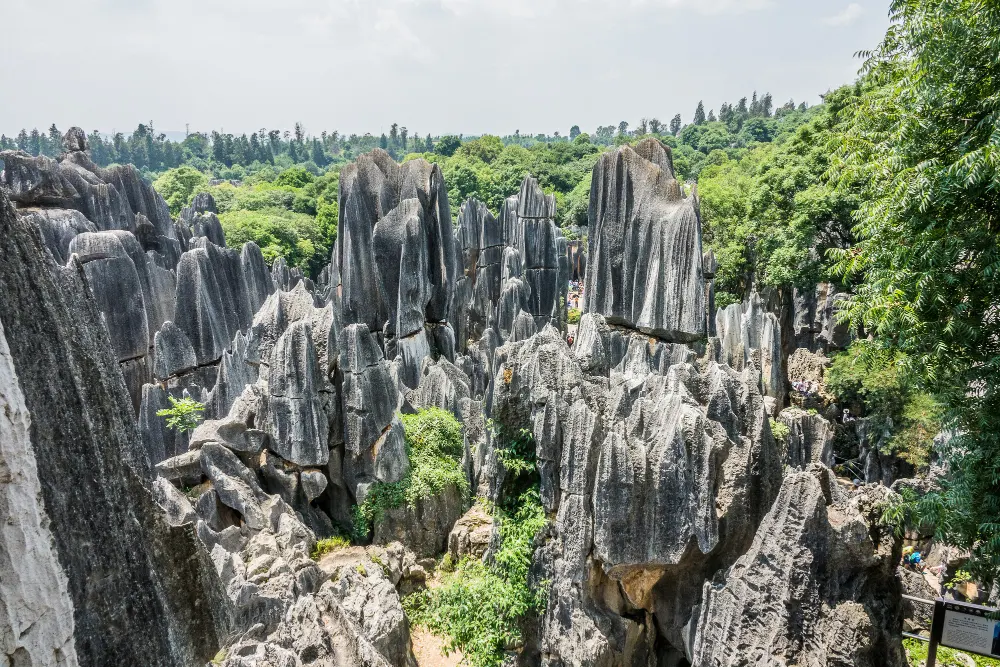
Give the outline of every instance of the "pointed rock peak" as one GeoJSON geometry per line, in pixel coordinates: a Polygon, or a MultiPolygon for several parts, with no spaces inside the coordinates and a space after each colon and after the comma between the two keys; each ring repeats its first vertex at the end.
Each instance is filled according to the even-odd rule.
{"type": "Polygon", "coordinates": [[[555,218],[555,200],[553,195],[546,195],[534,177],[529,175],[524,178],[521,186],[517,202],[517,215],[521,218],[555,218]]]}
{"type": "Polygon", "coordinates": [[[82,152],[88,149],[86,133],[81,128],[73,126],[69,129],[64,136],[62,141],[64,151],[68,153],[77,152],[82,152]]]}
{"type": "Polygon", "coordinates": [[[635,153],[641,157],[655,164],[668,173],[671,177],[675,177],[675,173],[672,160],[672,154],[670,149],[657,139],[650,137],[639,142],[634,148],[635,153]]]}

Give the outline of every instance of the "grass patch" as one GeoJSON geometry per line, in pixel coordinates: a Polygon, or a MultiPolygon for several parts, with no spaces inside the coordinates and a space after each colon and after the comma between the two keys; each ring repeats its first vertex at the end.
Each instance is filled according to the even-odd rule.
{"type": "MultiPolygon", "coordinates": [[[[965,657],[971,658],[977,667],[1000,667],[1000,660],[949,649],[940,646],[937,650],[937,667],[968,667],[969,663],[965,657]]],[[[927,659],[929,643],[908,638],[904,638],[903,643],[909,667],[924,667],[927,659]]]]}
{"type": "Polygon", "coordinates": [[[311,558],[317,561],[327,554],[350,546],[351,542],[348,538],[340,535],[335,536],[323,539],[318,541],[312,551],[311,558]]]}
{"type": "Polygon", "coordinates": [[[437,408],[429,408],[410,415],[402,415],[402,421],[406,436],[406,449],[411,469],[401,481],[392,484],[377,482],[371,486],[362,504],[354,506],[353,512],[355,537],[360,540],[367,537],[371,529],[382,517],[385,511],[407,505],[413,508],[419,500],[436,496],[450,485],[454,485],[464,494],[468,494],[468,482],[460,463],[463,452],[462,426],[450,412],[437,408]]]}
{"type": "Polygon", "coordinates": [[[519,646],[522,640],[521,625],[523,621],[544,611],[548,593],[547,581],[532,591],[528,582],[535,534],[545,526],[547,521],[536,489],[531,489],[519,497],[512,513],[495,506],[493,510],[502,543],[490,565],[470,558],[463,558],[452,572],[444,573],[441,587],[416,592],[403,599],[404,607],[411,622],[424,626],[447,639],[447,650],[461,650],[471,667],[498,667],[503,661],[505,651],[519,646]]]}

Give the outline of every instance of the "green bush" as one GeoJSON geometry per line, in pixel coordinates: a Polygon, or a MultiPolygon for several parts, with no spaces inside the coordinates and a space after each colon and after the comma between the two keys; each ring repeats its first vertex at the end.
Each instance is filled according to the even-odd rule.
{"type": "Polygon", "coordinates": [[[301,188],[315,181],[315,176],[303,167],[295,166],[281,172],[278,176],[275,182],[278,185],[286,185],[295,188],[301,188]]]}
{"type": "Polygon", "coordinates": [[[787,440],[790,433],[789,427],[785,424],[772,418],[769,418],[770,427],[775,440],[781,444],[787,444],[787,440]]]}
{"type": "Polygon", "coordinates": [[[443,574],[441,587],[416,592],[404,599],[404,607],[411,622],[421,625],[446,638],[448,650],[461,650],[471,667],[497,667],[503,663],[505,651],[519,646],[522,641],[521,627],[525,620],[544,611],[548,593],[547,581],[533,590],[529,585],[528,576],[532,558],[534,537],[546,525],[547,521],[536,489],[531,489],[518,499],[516,511],[509,513],[494,507],[494,519],[498,527],[501,543],[491,564],[467,558],[463,559],[453,572],[443,574]]]}
{"type": "MultiPolygon", "coordinates": [[[[948,648],[941,647],[937,648],[937,667],[967,667],[971,663],[978,667],[1000,667],[1000,660],[966,653],[948,648]]],[[[928,643],[904,637],[903,644],[907,658],[908,665],[912,667],[922,667],[926,664],[928,653],[928,643]]]]}
{"type": "Polygon", "coordinates": [[[827,390],[836,397],[839,403],[852,407],[852,412],[863,414],[871,418],[875,431],[885,434],[882,448],[885,453],[891,453],[919,468],[928,465],[934,436],[940,431],[943,415],[939,403],[928,394],[914,389],[914,384],[905,372],[901,358],[866,354],[864,342],[857,342],[846,351],[835,355],[831,365],[824,375],[827,390]]]}
{"type": "Polygon", "coordinates": [[[205,188],[208,182],[207,176],[201,172],[189,166],[182,166],[175,169],[171,169],[165,172],[153,182],[153,187],[165,200],[172,216],[177,216],[183,207],[189,205],[195,193],[205,188]]]}
{"type": "Polygon", "coordinates": [[[573,324],[578,324],[581,318],[582,314],[580,310],[575,308],[569,308],[567,318],[568,323],[573,324]]]}
{"type": "Polygon", "coordinates": [[[219,215],[226,237],[228,246],[239,248],[246,241],[254,241],[262,250],[265,259],[269,264],[282,255],[291,266],[296,266],[313,273],[318,266],[328,262],[330,249],[315,218],[305,214],[296,213],[280,208],[270,208],[261,210],[233,210],[219,215]]]}
{"type": "Polygon", "coordinates": [[[165,417],[167,426],[182,433],[193,430],[202,422],[201,412],[206,408],[203,404],[189,397],[185,397],[179,400],[172,396],[168,396],[171,407],[157,411],[157,416],[165,417]]]}
{"type": "Polygon", "coordinates": [[[461,425],[450,412],[437,408],[428,408],[414,414],[401,416],[406,436],[406,449],[411,469],[401,481],[393,483],[377,482],[371,486],[364,500],[355,510],[355,531],[358,538],[366,537],[371,527],[379,521],[386,510],[408,505],[413,508],[419,500],[438,495],[450,485],[454,485],[464,494],[468,494],[468,482],[460,463],[464,447],[461,425]]]}

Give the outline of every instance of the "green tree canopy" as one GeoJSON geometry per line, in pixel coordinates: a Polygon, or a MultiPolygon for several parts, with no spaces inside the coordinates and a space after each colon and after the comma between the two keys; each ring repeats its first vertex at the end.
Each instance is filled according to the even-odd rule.
{"type": "Polygon", "coordinates": [[[182,208],[190,204],[194,194],[208,184],[208,177],[201,172],[189,166],[182,166],[165,172],[153,183],[154,189],[164,198],[170,210],[171,214],[175,216],[179,214],[182,208]]]}
{"type": "Polygon", "coordinates": [[[902,354],[912,375],[943,401],[947,422],[957,434],[943,450],[951,471],[940,493],[928,494],[917,507],[918,514],[936,526],[939,536],[972,552],[971,566],[985,583],[994,581],[1000,568],[1000,329],[1000,200],[997,187],[1000,170],[1000,4],[983,0],[894,0],[890,7],[892,22],[884,40],[865,63],[865,90],[852,106],[853,116],[840,156],[839,173],[848,187],[861,187],[855,247],[835,253],[842,275],[860,280],[848,310],[851,320],[873,335],[868,347],[873,354],[902,354]]]}

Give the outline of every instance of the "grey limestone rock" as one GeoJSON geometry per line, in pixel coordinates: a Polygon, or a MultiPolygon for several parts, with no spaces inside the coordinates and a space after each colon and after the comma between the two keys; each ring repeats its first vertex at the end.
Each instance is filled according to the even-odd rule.
{"type": "Polygon", "coordinates": [[[69,246],[73,239],[81,233],[98,231],[96,227],[81,211],[70,209],[43,208],[25,208],[18,211],[20,216],[28,220],[30,224],[38,229],[47,249],[53,256],[57,263],[64,264],[69,260],[69,246]]]}
{"type": "Polygon", "coordinates": [[[208,251],[204,248],[197,248],[183,254],[178,265],[174,322],[186,335],[193,347],[199,365],[216,362],[221,356],[232,336],[223,305],[218,299],[219,289],[208,251]]]}
{"type": "Polygon", "coordinates": [[[172,322],[166,321],[154,335],[154,356],[153,373],[155,377],[163,380],[190,370],[198,364],[194,349],[185,333],[172,322]]]}
{"type": "Polygon", "coordinates": [[[204,237],[218,246],[225,247],[225,238],[221,223],[216,215],[217,211],[215,202],[211,194],[202,192],[195,196],[190,207],[183,208],[180,215],[180,221],[191,228],[192,237],[204,237]]]}
{"type": "Polygon", "coordinates": [[[900,666],[906,664],[900,640],[902,614],[899,584],[894,575],[900,552],[899,542],[878,521],[878,504],[889,492],[883,487],[866,487],[862,492],[848,496],[840,492],[830,470],[818,466],[806,471],[791,473],[785,478],[777,500],[762,522],[750,549],[714,581],[705,583],[704,598],[690,648],[693,665],[755,665],[780,659],[780,664],[829,664],[857,666],[900,666]]]}
{"type": "Polygon", "coordinates": [[[3,602],[0,618],[0,651],[11,664],[50,667],[73,667],[79,664],[74,643],[74,607],[68,591],[67,578],[59,560],[44,503],[39,502],[42,492],[30,434],[31,422],[0,321],[0,403],[4,406],[5,418],[0,420],[0,465],[6,477],[0,488],[0,512],[6,519],[0,527],[0,598],[3,602]]]}
{"type": "Polygon", "coordinates": [[[317,470],[303,470],[300,477],[300,481],[303,492],[310,503],[321,495],[328,485],[328,481],[325,475],[321,472],[317,470]]]}
{"type": "Polygon", "coordinates": [[[585,311],[602,314],[609,322],[618,323],[673,341],[692,341],[706,336],[706,309],[700,222],[694,198],[683,198],[673,172],[669,149],[654,139],[646,139],[634,148],[625,146],[603,154],[595,167],[590,200],[590,225],[585,298],[585,311]]]}
{"type": "Polygon", "coordinates": [[[291,325],[281,336],[272,351],[268,382],[267,417],[265,429],[271,437],[275,452],[287,460],[300,465],[311,466],[326,464],[329,456],[328,441],[329,422],[318,392],[323,382],[319,367],[310,323],[300,319],[291,325]]]}
{"type": "Polygon", "coordinates": [[[254,453],[259,451],[257,444],[252,437],[248,437],[248,430],[246,424],[235,419],[229,418],[204,421],[190,433],[190,446],[196,449],[209,442],[220,444],[234,452],[243,453],[254,453]]]}
{"type": "Polygon", "coordinates": [[[157,477],[153,482],[152,492],[155,501],[165,513],[168,523],[173,526],[180,526],[192,524],[197,520],[197,516],[188,498],[183,494],[169,481],[162,477],[157,477]]]}
{"type": "Polygon", "coordinates": [[[423,244],[427,262],[421,285],[406,286],[429,290],[423,316],[430,321],[447,321],[458,270],[450,212],[444,181],[439,167],[422,160],[414,160],[398,166],[384,151],[378,149],[360,157],[341,172],[340,187],[341,220],[336,252],[337,265],[341,270],[344,323],[365,323],[373,331],[381,330],[389,317],[389,300],[397,299],[398,295],[386,293],[385,298],[372,298],[371,289],[377,271],[383,270],[376,262],[374,242],[375,226],[406,200],[416,200],[403,207],[410,212],[414,206],[421,208],[423,238],[411,238],[410,244],[423,244]]]}
{"type": "Polygon", "coordinates": [[[350,619],[360,628],[362,634],[392,665],[402,667],[416,667],[416,661],[411,652],[409,626],[395,587],[380,567],[374,561],[368,564],[352,568],[346,567],[341,569],[338,577],[333,578],[330,593],[337,598],[350,619]]]}
{"type": "Polygon", "coordinates": [[[397,540],[416,553],[418,557],[433,557],[446,550],[450,533],[455,523],[462,515],[464,508],[464,499],[461,490],[453,485],[449,485],[440,493],[428,498],[422,498],[412,507],[405,504],[400,507],[386,510],[381,518],[374,526],[373,539],[376,544],[387,544],[397,540]]]}
{"type": "Polygon", "coordinates": [[[261,504],[266,498],[255,477],[230,450],[219,444],[209,442],[200,447],[200,464],[205,475],[212,483],[213,489],[222,503],[239,513],[243,518],[247,527],[252,531],[264,530],[268,525],[268,519],[261,504]]]}
{"type": "Polygon", "coordinates": [[[260,249],[253,241],[244,244],[240,256],[240,261],[245,283],[250,312],[256,314],[269,296],[274,293],[276,288],[260,249]]]}
{"type": "Polygon", "coordinates": [[[136,655],[151,667],[201,663],[213,657],[231,625],[230,607],[222,587],[189,527],[170,527],[152,495],[153,470],[141,444],[115,353],[96,306],[87,295],[85,266],[74,260],[66,269],[55,265],[27,222],[18,218],[4,195],[0,194],[0,300],[4,303],[3,328],[14,369],[31,368],[31,373],[18,372],[24,404],[32,418],[31,441],[42,491],[38,498],[51,522],[54,545],[73,606],[73,640],[79,665],[98,667],[134,662],[136,655]]]}
{"type": "Polygon", "coordinates": [[[351,491],[356,494],[359,483],[380,479],[391,482],[398,481],[409,467],[399,434],[398,421],[394,414],[397,406],[397,390],[391,379],[388,367],[374,338],[364,324],[351,324],[344,328],[340,364],[343,373],[342,398],[346,455],[344,469],[351,491]],[[384,444],[390,445],[383,454],[381,464],[377,465],[376,456],[384,444]],[[385,457],[394,458],[400,459],[390,461],[385,457]]]}
{"type": "Polygon", "coordinates": [[[406,199],[376,223],[373,232],[373,250],[377,258],[376,273],[378,288],[387,311],[386,336],[406,337],[422,329],[424,325],[427,303],[431,296],[431,286],[426,278],[429,268],[426,239],[427,233],[422,207],[417,199],[406,199]]]}
{"type": "Polygon", "coordinates": [[[784,404],[786,393],[786,381],[781,340],[781,333],[778,318],[772,313],[766,311],[759,295],[755,291],[745,303],[732,304],[716,313],[716,330],[721,343],[720,362],[742,371],[753,360],[753,366],[761,371],[761,389],[765,396],[773,398],[777,408],[784,404]]]}
{"type": "Polygon", "coordinates": [[[151,344],[147,316],[142,287],[137,269],[118,236],[111,232],[88,233],[77,235],[70,244],[69,253],[78,255],[86,273],[87,282],[106,325],[119,361],[145,356],[151,344]]]}
{"type": "Polygon", "coordinates": [[[485,554],[490,542],[494,520],[481,504],[477,503],[456,521],[448,537],[448,551],[451,555],[454,562],[460,561],[463,557],[480,558],[485,554]]]}
{"type": "Polygon", "coordinates": [[[443,358],[436,361],[428,359],[424,360],[418,385],[414,390],[407,392],[406,399],[414,409],[437,407],[448,411],[461,419],[463,404],[471,399],[471,379],[460,368],[443,358]]]}
{"type": "Polygon", "coordinates": [[[160,461],[155,464],[155,470],[158,476],[176,485],[192,487],[198,485],[204,477],[201,461],[202,454],[200,449],[194,449],[160,461]]]}
{"type": "Polygon", "coordinates": [[[790,407],[779,413],[778,420],[789,428],[789,432],[784,444],[786,464],[795,468],[806,468],[813,464],[821,464],[832,467],[834,463],[833,452],[834,428],[822,415],[810,413],[795,407],[790,407]]]}

